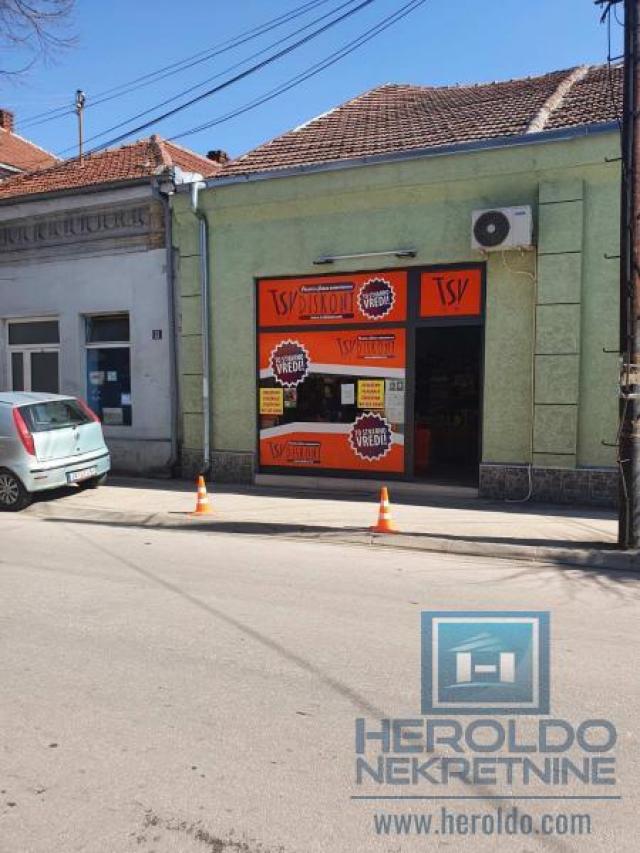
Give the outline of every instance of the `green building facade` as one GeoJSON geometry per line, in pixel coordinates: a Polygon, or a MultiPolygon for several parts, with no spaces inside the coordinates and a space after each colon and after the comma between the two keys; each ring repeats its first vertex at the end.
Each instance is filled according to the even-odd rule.
{"type": "MultiPolygon", "coordinates": [[[[481,496],[613,504],[617,493],[616,438],[618,413],[619,141],[616,129],[609,123],[489,142],[211,179],[199,193],[198,210],[208,223],[206,249],[209,268],[210,454],[204,461],[202,283],[198,220],[188,193],[177,192],[173,202],[173,232],[178,286],[183,469],[193,472],[209,461],[214,479],[251,483],[259,470],[273,470],[259,459],[259,367],[257,333],[257,290],[259,280],[330,276],[347,280],[356,272],[384,278],[385,270],[409,270],[409,313],[419,311],[415,270],[480,269],[484,283],[478,368],[478,447],[475,471],[465,470],[464,482],[477,482],[481,496]],[[474,210],[530,205],[534,224],[533,249],[484,252],[471,248],[471,217],[474,210]],[[319,258],[358,255],[318,267],[319,258]],[[400,249],[415,251],[414,257],[397,257],[393,252],[400,249]]],[[[429,460],[443,431],[433,430],[428,449],[416,434],[416,396],[422,362],[417,366],[417,326],[406,325],[406,453],[410,455],[404,470],[390,477],[439,482],[440,469],[431,477],[429,460]]],[[[303,460],[286,470],[301,475],[340,475],[339,467],[305,465],[303,460]]],[[[452,323],[445,332],[421,332],[420,340],[445,335],[449,352],[456,353],[456,336],[466,326],[452,323]]],[[[374,464],[348,476],[382,476],[374,464]]],[[[476,440],[473,433],[460,432],[460,441],[476,440]]],[[[457,468],[452,466],[448,479],[455,483],[457,468]]]]}

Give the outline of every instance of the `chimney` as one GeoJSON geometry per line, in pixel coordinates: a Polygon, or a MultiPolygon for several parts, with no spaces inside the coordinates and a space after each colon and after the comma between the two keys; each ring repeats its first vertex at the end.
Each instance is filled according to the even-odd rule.
{"type": "Polygon", "coordinates": [[[0,128],[12,134],[14,127],[14,116],[13,112],[0,108],[0,128]]]}
{"type": "Polygon", "coordinates": [[[223,150],[211,150],[206,154],[206,158],[221,165],[226,164],[230,159],[229,155],[223,150]]]}

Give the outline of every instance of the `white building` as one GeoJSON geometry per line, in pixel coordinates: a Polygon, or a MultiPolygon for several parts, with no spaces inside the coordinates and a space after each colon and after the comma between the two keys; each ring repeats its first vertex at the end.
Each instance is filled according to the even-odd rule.
{"type": "Polygon", "coordinates": [[[173,181],[216,174],[220,164],[153,136],[133,144],[10,178],[0,183],[0,389],[60,392],[84,397],[101,418],[115,469],[136,474],[169,471],[177,462],[178,434],[173,273],[167,196],[160,191],[173,181]]]}

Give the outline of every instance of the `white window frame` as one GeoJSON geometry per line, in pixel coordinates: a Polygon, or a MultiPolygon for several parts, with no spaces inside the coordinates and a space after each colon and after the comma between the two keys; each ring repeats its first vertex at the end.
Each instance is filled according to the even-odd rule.
{"type": "Polygon", "coordinates": [[[31,392],[32,379],[31,358],[32,353],[56,353],[58,357],[58,393],[61,388],[61,374],[60,343],[38,344],[9,344],[10,336],[9,331],[11,326],[47,322],[56,322],[58,326],[58,337],[60,337],[60,322],[58,316],[38,317],[29,317],[11,318],[6,321],[6,336],[8,357],[7,362],[8,374],[7,379],[9,388],[13,391],[13,353],[23,353],[23,376],[24,392],[31,392]]]}

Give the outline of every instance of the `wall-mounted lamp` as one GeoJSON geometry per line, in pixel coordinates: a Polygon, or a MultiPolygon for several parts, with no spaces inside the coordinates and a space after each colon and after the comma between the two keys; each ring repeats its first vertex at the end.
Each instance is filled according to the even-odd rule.
{"type": "Polygon", "coordinates": [[[417,253],[416,249],[401,248],[384,251],[326,256],[322,256],[312,261],[314,265],[332,264],[337,261],[358,259],[363,258],[380,257],[392,255],[399,258],[415,257],[417,253]]]}

